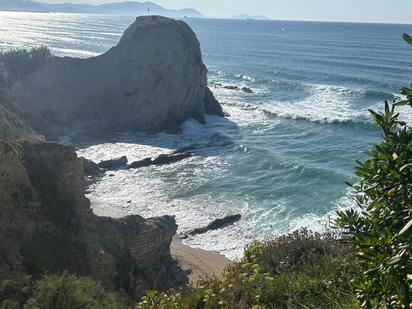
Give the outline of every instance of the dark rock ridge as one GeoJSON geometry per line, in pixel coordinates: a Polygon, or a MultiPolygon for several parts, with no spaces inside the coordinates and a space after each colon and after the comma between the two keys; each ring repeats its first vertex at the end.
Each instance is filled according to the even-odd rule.
{"type": "Polygon", "coordinates": [[[102,161],[96,165],[100,168],[103,169],[116,169],[127,165],[128,160],[126,156],[121,156],[123,157],[107,160],[102,161]]]}
{"type": "Polygon", "coordinates": [[[129,168],[139,168],[146,167],[154,165],[163,165],[172,164],[183,160],[193,156],[194,154],[190,152],[188,152],[184,150],[178,150],[169,154],[163,154],[153,159],[154,158],[146,158],[142,160],[134,162],[129,165],[129,168]]]}
{"type": "Polygon", "coordinates": [[[194,154],[188,151],[195,149],[192,147],[185,148],[179,149],[169,154],[162,154],[155,158],[147,158],[127,164],[128,160],[126,156],[121,156],[123,157],[102,161],[97,164],[91,160],[81,157],[80,157],[85,175],[90,176],[97,176],[102,174],[106,171],[115,170],[121,168],[125,168],[136,169],[155,165],[159,166],[162,165],[166,165],[176,163],[185,159],[192,157],[194,154]]]}
{"type": "Polygon", "coordinates": [[[158,218],[144,219],[139,216],[131,216],[120,219],[97,217],[92,213],[89,200],[84,197],[84,176],[82,162],[77,157],[73,147],[38,141],[7,142],[0,140],[0,280],[22,274],[30,274],[36,276],[46,271],[56,273],[66,270],[72,273],[89,276],[111,287],[122,289],[130,295],[139,296],[148,288],[166,289],[178,286],[185,277],[170,257],[170,244],[177,227],[173,217],[166,216],[158,218]]]}
{"type": "Polygon", "coordinates": [[[203,123],[206,112],[224,117],[223,110],[207,86],[207,69],[203,63],[199,42],[194,33],[185,22],[158,16],[144,16],[138,18],[125,32],[118,44],[102,55],[86,59],[53,57],[44,65],[23,77],[10,88],[8,95],[15,98],[21,115],[36,132],[52,139],[80,129],[103,127],[125,128],[151,132],[174,129],[188,118],[194,118],[203,123]]]}
{"type": "Polygon", "coordinates": [[[239,214],[235,214],[237,215],[229,215],[223,218],[220,218],[213,221],[211,223],[204,227],[194,229],[188,232],[180,237],[182,239],[188,238],[190,236],[207,233],[209,231],[220,229],[231,225],[235,223],[241,219],[241,215],[239,214]]]}
{"type": "Polygon", "coordinates": [[[83,168],[85,175],[90,176],[96,176],[104,173],[104,170],[97,165],[99,164],[97,164],[91,160],[87,159],[83,157],[78,158],[80,159],[83,165],[83,168]]]}
{"type": "Polygon", "coordinates": [[[242,91],[249,94],[253,94],[254,92],[251,88],[247,87],[241,87],[233,85],[224,85],[220,83],[215,82],[211,82],[210,85],[211,87],[218,88],[222,88],[230,90],[242,91]]]}

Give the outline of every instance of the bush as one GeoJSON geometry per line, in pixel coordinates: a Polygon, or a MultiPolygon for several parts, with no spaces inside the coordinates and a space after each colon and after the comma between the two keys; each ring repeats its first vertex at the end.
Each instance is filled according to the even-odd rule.
{"type": "MultiPolygon", "coordinates": [[[[412,90],[403,87],[402,92],[406,96],[406,100],[391,105],[385,102],[385,110],[381,113],[371,112],[374,120],[383,131],[384,141],[380,144],[375,146],[370,152],[371,158],[363,163],[359,163],[355,173],[360,177],[359,183],[352,186],[357,193],[356,200],[362,211],[350,210],[338,213],[337,225],[345,230],[351,237],[357,249],[357,253],[360,263],[360,267],[356,277],[352,282],[362,307],[367,308],[412,308],[412,157],[412,129],[403,122],[399,121],[399,115],[394,111],[398,105],[408,105],[412,107],[412,90]]],[[[405,39],[412,45],[412,36],[404,35],[405,39]]]]}
{"type": "Polygon", "coordinates": [[[40,47],[28,50],[24,49],[17,49],[4,52],[0,52],[0,87],[12,83],[44,65],[53,58],[50,51],[47,47],[40,47]]]}
{"type": "Polygon", "coordinates": [[[14,280],[7,279],[3,281],[0,285],[0,309],[7,309],[22,308],[23,306],[31,296],[33,294],[34,286],[34,282],[30,276],[23,276],[15,278],[14,280]]]}
{"type": "Polygon", "coordinates": [[[29,309],[92,309],[105,308],[110,309],[115,308],[117,309],[128,308],[128,305],[116,294],[108,292],[98,283],[89,278],[79,277],[65,273],[61,275],[44,275],[41,279],[36,282],[29,277],[20,277],[13,280],[5,280],[0,287],[0,309],[7,309],[22,308],[29,309]]]}
{"type": "Polygon", "coordinates": [[[227,269],[221,278],[213,278],[202,282],[200,286],[190,291],[186,295],[161,293],[150,291],[137,306],[137,309],[162,308],[267,308],[355,308],[356,300],[349,283],[356,268],[352,247],[342,243],[333,234],[323,235],[316,234],[303,230],[265,243],[255,242],[246,248],[243,261],[234,264],[227,269]]]}

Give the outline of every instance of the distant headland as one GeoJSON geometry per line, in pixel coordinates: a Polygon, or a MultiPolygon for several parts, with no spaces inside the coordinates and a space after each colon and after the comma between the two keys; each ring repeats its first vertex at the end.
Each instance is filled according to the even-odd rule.
{"type": "Polygon", "coordinates": [[[236,15],[229,17],[232,19],[249,20],[271,20],[271,18],[263,15],[256,15],[242,14],[238,14],[240,15],[236,15]]]}
{"type": "Polygon", "coordinates": [[[189,8],[177,10],[165,8],[152,2],[147,2],[127,1],[115,3],[107,3],[98,5],[88,4],[77,4],[71,3],[53,4],[42,2],[27,0],[4,0],[0,2],[0,10],[7,11],[41,12],[83,13],[102,14],[111,14],[132,16],[136,16],[148,14],[153,15],[160,15],[175,18],[181,18],[185,17],[196,18],[201,18],[205,17],[203,14],[196,10],[189,8]]]}

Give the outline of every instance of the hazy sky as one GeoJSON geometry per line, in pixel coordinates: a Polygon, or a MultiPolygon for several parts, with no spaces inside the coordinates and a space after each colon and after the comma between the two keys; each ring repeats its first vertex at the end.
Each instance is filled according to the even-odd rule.
{"type": "MultiPolygon", "coordinates": [[[[347,21],[384,22],[412,23],[412,0],[152,0],[156,3],[169,8],[194,8],[209,16],[227,16],[244,13],[265,15],[275,19],[306,20],[324,20],[347,21]]],[[[91,3],[120,2],[123,0],[43,0],[44,2],[55,3],[69,2],[84,3],[91,3]]]]}

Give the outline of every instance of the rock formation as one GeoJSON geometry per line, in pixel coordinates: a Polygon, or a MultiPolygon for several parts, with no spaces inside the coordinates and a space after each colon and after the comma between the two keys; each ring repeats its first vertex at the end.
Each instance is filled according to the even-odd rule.
{"type": "Polygon", "coordinates": [[[184,277],[170,257],[170,244],[177,227],[173,218],[168,216],[146,220],[139,216],[133,216],[117,219],[98,217],[92,213],[89,202],[84,195],[84,176],[82,162],[77,157],[73,147],[38,141],[16,143],[0,141],[0,279],[28,273],[36,276],[46,271],[55,273],[66,270],[75,274],[87,275],[108,285],[122,289],[130,295],[139,296],[147,288],[155,288],[166,289],[181,284],[184,277]]]}
{"type": "Polygon", "coordinates": [[[27,139],[43,139],[43,137],[34,132],[28,123],[21,119],[19,115],[4,106],[0,103],[0,139],[6,140],[27,139]]]}
{"type": "Polygon", "coordinates": [[[139,168],[146,167],[154,165],[163,165],[172,164],[183,160],[192,157],[194,154],[191,152],[185,151],[184,149],[182,150],[177,150],[169,154],[163,154],[153,159],[154,158],[146,158],[142,160],[133,162],[129,166],[129,168],[135,169],[139,168]]]}
{"type": "Polygon", "coordinates": [[[206,112],[223,116],[223,110],[207,86],[207,70],[203,62],[199,43],[194,33],[185,22],[157,16],[144,16],[138,18],[125,32],[119,43],[103,55],[87,59],[83,59],[54,57],[43,66],[28,74],[15,84],[9,94],[14,97],[24,118],[29,122],[35,131],[49,138],[54,138],[81,129],[92,127],[125,127],[141,131],[154,132],[175,128],[188,118],[194,118],[202,122],[206,112]]]}
{"type": "MultiPolygon", "coordinates": [[[[154,132],[174,128],[190,117],[203,121],[205,113],[223,116],[222,109],[207,86],[207,71],[203,63],[198,39],[186,23],[156,16],[138,18],[126,31],[118,44],[103,55],[87,59],[50,57],[44,49],[37,54],[43,55],[40,62],[30,56],[34,63],[11,78],[3,74],[0,80],[0,112],[0,280],[20,274],[30,274],[37,276],[46,271],[54,273],[64,271],[89,276],[111,287],[117,287],[132,296],[140,296],[146,288],[167,289],[183,283],[185,276],[170,257],[170,242],[177,228],[173,217],[145,219],[139,216],[131,216],[120,219],[97,217],[92,213],[89,202],[84,195],[85,180],[84,173],[97,174],[105,171],[91,161],[78,159],[73,147],[46,142],[43,136],[53,139],[80,129],[95,127],[131,128],[142,131],[154,132]]],[[[189,157],[191,153],[176,153],[172,157],[164,156],[156,159],[155,164],[165,164],[189,157]]],[[[101,167],[111,167],[115,164],[127,164],[127,159],[114,162],[103,162],[101,167]]],[[[17,53],[17,57],[22,57],[25,53],[17,53]]],[[[0,63],[0,69],[8,68],[0,63]]]]}
{"type": "Polygon", "coordinates": [[[189,237],[194,235],[203,234],[213,230],[221,229],[226,227],[232,225],[241,219],[241,215],[240,214],[236,214],[234,215],[229,215],[222,218],[217,219],[208,224],[207,226],[199,228],[196,228],[190,231],[185,234],[180,236],[181,239],[185,239],[189,237]]]}

